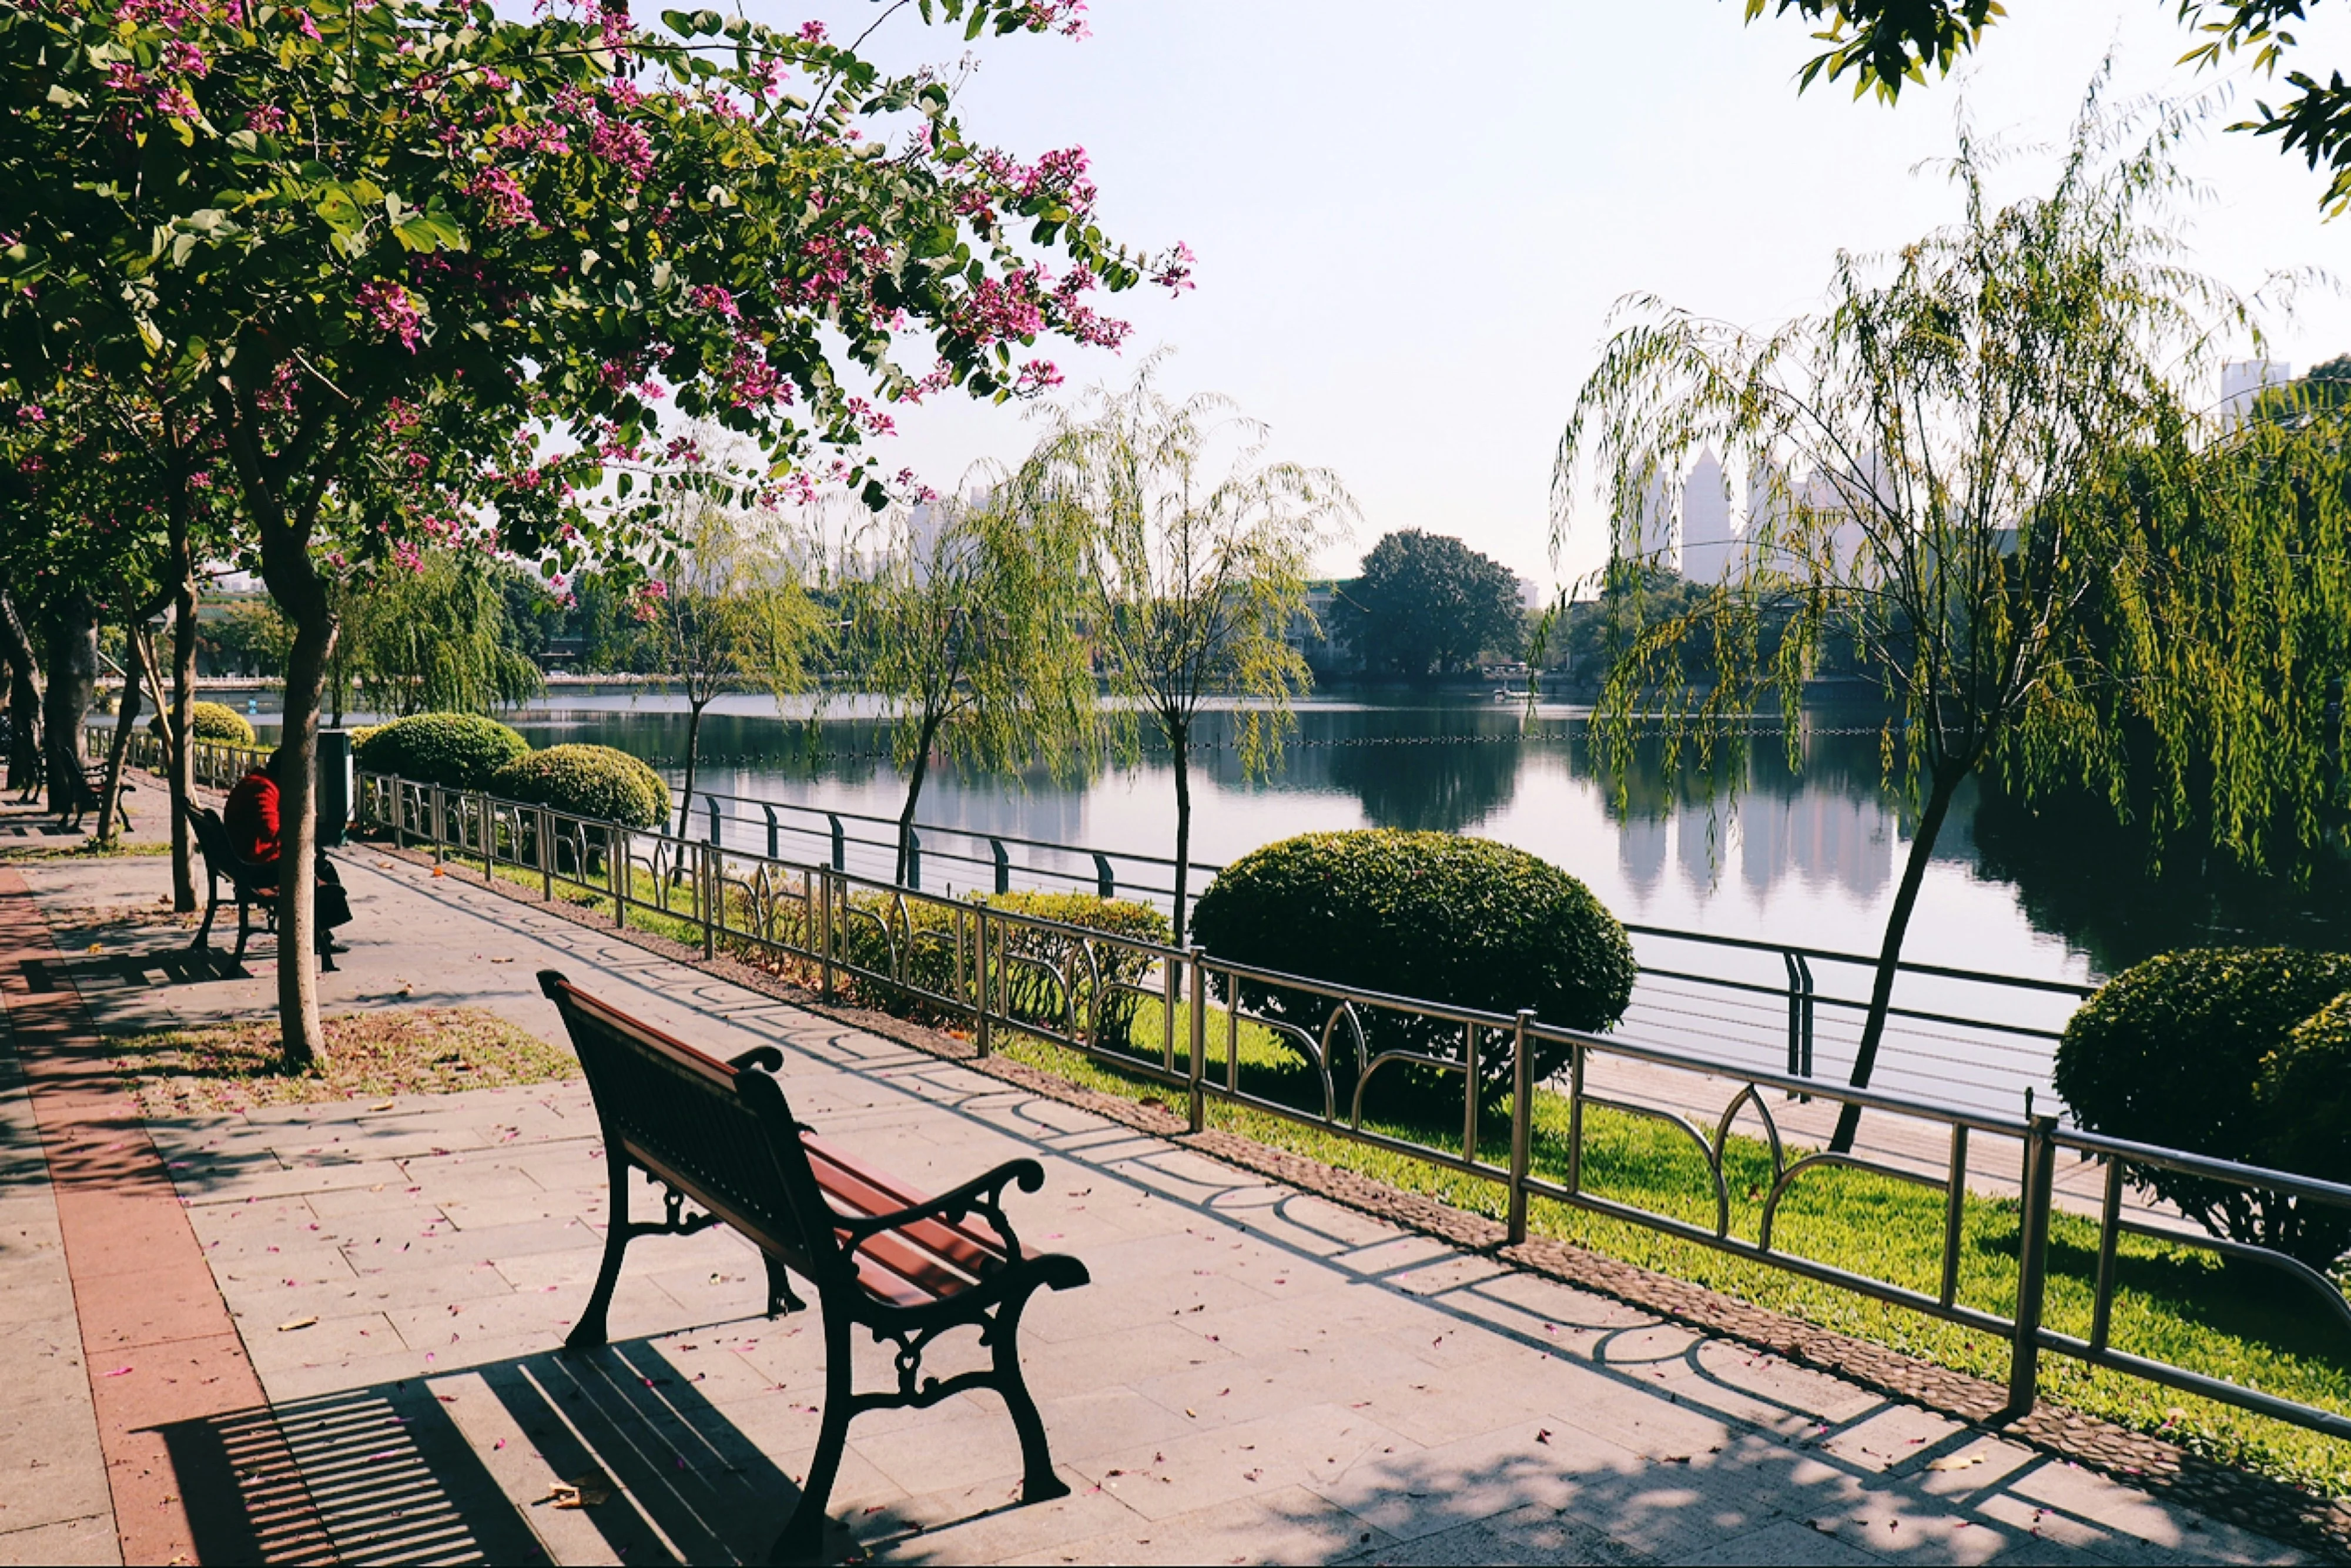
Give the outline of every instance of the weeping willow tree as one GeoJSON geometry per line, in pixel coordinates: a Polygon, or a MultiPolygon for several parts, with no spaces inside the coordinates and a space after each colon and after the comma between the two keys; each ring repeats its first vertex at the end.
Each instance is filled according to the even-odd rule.
{"type": "Polygon", "coordinates": [[[679,803],[677,834],[684,837],[696,784],[702,722],[707,706],[721,694],[736,690],[766,691],[780,705],[810,685],[809,661],[824,643],[828,624],[808,592],[799,564],[803,555],[775,516],[737,514],[689,492],[681,502],[692,508],[676,531],[683,542],[676,564],[651,605],[647,628],[656,672],[674,679],[689,705],[686,769],[679,803]]]}
{"type": "Polygon", "coordinates": [[[493,560],[435,550],[421,556],[413,570],[393,561],[350,585],[341,600],[342,632],[329,668],[329,691],[337,724],[349,696],[376,712],[404,716],[425,712],[485,712],[526,702],[544,688],[542,672],[519,646],[493,560]]]}
{"type": "MultiPolygon", "coordinates": [[[[1728,580],[1646,621],[1604,674],[1593,721],[1603,753],[1622,771],[1639,735],[1662,730],[1667,767],[1692,750],[1711,775],[1754,706],[1777,701],[1797,764],[1804,684],[1834,645],[1881,682],[1890,716],[1880,739],[1884,778],[1916,810],[1915,830],[1883,938],[1851,1082],[1866,1088],[1878,1056],[1905,936],[1938,833],[1962,780],[1989,768],[2023,797],[2085,786],[2164,835],[2192,821],[2249,862],[2316,848],[2335,773],[2322,764],[2342,722],[2325,690],[2346,662],[2341,453],[2306,429],[2231,430],[2199,412],[2181,387],[2206,384],[2224,334],[2260,341],[2248,300],[2186,267],[2176,213],[2187,190],[2172,162],[2184,115],[2111,112],[2089,94],[2046,194],[1997,205],[1986,190],[1998,158],[1963,131],[1949,172],[1965,206],[1961,220],[1884,257],[1840,256],[1823,308],[1760,334],[1638,298],[1582,391],[1559,445],[1553,485],[1553,548],[1577,526],[1613,530],[1612,580],[1638,599],[1650,574],[1625,569],[1656,534],[1641,527],[1659,486],[1707,444],[1749,478],[1740,559],[1728,580]]],[[[1832,1146],[1849,1149],[1859,1111],[1847,1104],[1832,1146]]]]}
{"type": "Polygon", "coordinates": [[[1315,548],[1343,528],[1354,507],[1331,471],[1262,462],[1264,426],[1236,415],[1228,400],[1207,394],[1172,403],[1157,390],[1155,360],[1123,394],[1098,388],[1081,411],[1058,411],[1052,429],[1015,478],[1014,506],[1034,523],[1055,519],[1083,541],[1085,570],[1081,575],[1087,627],[1111,691],[1125,699],[1107,711],[1113,739],[1123,755],[1134,756],[1146,719],[1172,751],[1176,807],[1174,940],[1184,941],[1192,810],[1187,749],[1205,703],[1219,697],[1240,698],[1237,741],[1243,769],[1254,776],[1270,768],[1292,719],[1288,702],[1311,684],[1310,673],[1289,636],[1295,623],[1311,624],[1305,584],[1315,548]]]}
{"type": "Polygon", "coordinates": [[[959,760],[1002,774],[1036,763],[1062,770],[1092,756],[1096,683],[1078,620],[1083,536],[1066,515],[1025,518],[999,493],[968,503],[943,497],[886,515],[854,541],[842,588],[854,674],[887,706],[893,759],[907,779],[897,844],[895,880],[908,880],[918,801],[935,761],[959,760]]]}

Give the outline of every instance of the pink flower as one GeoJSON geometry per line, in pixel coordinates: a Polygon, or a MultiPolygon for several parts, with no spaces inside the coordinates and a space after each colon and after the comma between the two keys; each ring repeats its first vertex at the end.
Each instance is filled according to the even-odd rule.
{"type": "Polygon", "coordinates": [[[537,220],[532,204],[515,175],[507,169],[492,168],[482,172],[467,188],[467,193],[482,201],[487,210],[487,220],[491,226],[500,228],[528,225],[537,220]]]}
{"type": "Polygon", "coordinates": [[[371,280],[360,287],[356,302],[369,321],[380,330],[397,336],[402,345],[413,354],[423,339],[423,313],[413,298],[400,284],[371,280]]]}
{"type": "Polygon", "coordinates": [[[307,11],[297,11],[295,15],[298,29],[304,37],[314,41],[321,40],[322,36],[315,22],[307,11]]]}
{"type": "Polygon", "coordinates": [[[655,162],[650,140],[642,127],[610,116],[598,120],[590,137],[590,152],[606,162],[624,170],[640,181],[649,176],[655,162]]]}
{"type": "Polygon", "coordinates": [[[275,134],[284,131],[289,122],[289,117],[284,109],[275,106],[261,106],[251,110],[246,117],[246,125],[247,129],[262,134],[275,134]]]}
{"type": "Polygon", "coordinates": [[[175,39],[164,45],[162,55],[164,69],[179,74],[200,78],[209,73],[209,61],[203,50],[193,44],[175,39]]]}
{"type": "Polygon", "coordinates": [[[811,20],[802,24],[798,35],[803,41],[814,45],[823,45],[827,40],[827,28],[820,21],[811,20]]]}
{"type": "Polygon", "coordinates": [[[701,308],[713,310],[728,319],[738,319],[740,312],[732,294],[728,289],[716,284],[700,286],[690,291],[689,298],[694,304],[701,308]]]}
{"type": "Polygon", "coordinates": [[[1152,276],[1152,280],[1168,288],[1172,294],[1179,294],[1195,287],[1190,278],[1196,258],[1187,245],[1179,242],[1152,276]]]}
{"type": "Polygon", "coordinates": [[[1033,360],[1024,363],[1019,370],[1015,387],[1016,394],[1032,396],[1062,384],[1064,377],[1051,361],[1033,360]]]}

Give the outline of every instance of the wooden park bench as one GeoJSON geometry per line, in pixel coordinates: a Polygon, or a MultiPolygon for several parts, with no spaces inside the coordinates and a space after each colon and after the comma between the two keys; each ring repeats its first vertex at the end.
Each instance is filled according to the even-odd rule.
{"type": "Polygon", "coordinates": [[[993,1388],[1006,1402],[1023,1452],[1025,1501],[1065,1496],[1070,1489],[1053,1472],[1041,1418],[1023,1380],[1018,1348],[1019,1321],[1037,1289],[1066,1290],[1090,1282],[1084,1264],[1069,1255],[1026,1253],[1000,1205],[1006,1188],[1039,1191],[1044,1172],[1034,1159],[1013,1159],[940,1196],[927,1197],[825,1142],[796,1120],[776,1077],[782,1054],[766,1045],[722,1061],[584,994],[552,969],[539,972],[541,989],[557,1005],[582,1065],[600,1117],[611,1192],[606,1249],[593,1292],[566,1344],[577,1352],[606,1343],[608,1309],[628,1243],[643,1235],[689,1235],[725,1223],[751,1241],[766,1259],[770,1315],[800,1307],[786,1275],[794,1272],[816,1286],[825,1329],[828,1385],[819,1438],[796,1509],[770,1553],[770,1562],[808,1561],[820,1550],[829,1500],[852,1417],[872,1409],[927,1406],[970,1388],[993,1388]],[[922,1374],[923,1354],[944,1330],[976,1326],[993,1364],[942,1378],[922,1374]],[[894,1390],[858,1393],[852,1385],[852,1334],[858,1326],[896,1344],[894,1390]],[[629,1177],[634,1167],[666,1187],[664,1219],[647,1224],[629,1219],[629,1177]]]}
{"type": "MultiPolygon", "coordinates": [[[[253,911],[260,909],[266,931],[277,932],[279,904],[276,866],[250,862],[235,853],[221,817],[209,808],[193,808],[189,813],[191,825],[206,866],[208,883],[207,906],[190,951],[202,952],[209,948],[209,937],[221,901],[221,883],[225,878],[232,889],[238,919],[237,941],[231,961],[241,968],[252,928],[253,911]]],[[[332,936],[324,933],[318,946],[323,970],[336,970],[332,936]]]]}

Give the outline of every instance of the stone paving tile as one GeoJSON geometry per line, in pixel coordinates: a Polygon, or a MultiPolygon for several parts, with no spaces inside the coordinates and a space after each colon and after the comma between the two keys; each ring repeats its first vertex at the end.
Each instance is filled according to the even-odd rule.
{"type": "Polygon", "coordinates": [[[82,1517],[20,1529],[0,1531],[0,1564],[57,1565],[118,1564],[122,1559],[110,1510],[82,1517]]]}
{"type": "Polygon", "coordinates": [[[1377,1533],[1302,1487],[1291,1486],[1197,1509],[1182,1514],[1145,1521],[1086,1540],[1013,1556],[1007,1561],[1026,1564],[1118,1563],[1136,1564],[1218,1563],[1321,1563],[1377,1543],[1377,1533]]]}

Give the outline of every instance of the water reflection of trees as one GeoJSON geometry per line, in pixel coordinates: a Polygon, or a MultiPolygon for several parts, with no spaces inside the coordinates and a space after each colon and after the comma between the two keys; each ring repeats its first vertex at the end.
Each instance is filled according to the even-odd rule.
{"type": "Polygon", "coordinates": [[[2095,970],[2107,975],[2159,953],[2197,946],[2282,945],[2351,950],[2351,869],[2339,855],[2319,864],[2306,886],[2296,888],[2281,878],[2252,873],[2186,832],[2168,849],[2159,871],[2152,869],[2148,837],[2142,829],[2119,823],[2103,798],[2054,796],[2030,808],[1987,782],[1973,817],[1979,875],[2014,886],[2020,906],[2034,929],[2061,936],[2088,953],[2095,970]]]}
{"type": "Polygon", "coordinates": [[[1472,828],[1508,805],[1515,795],[1524,747],[1508,742],[1467,741],[1443,745],[1384,745],[1331,749],[1322,753],[1331,784],[1359,798],[1367,819],[1376,826],[1416,831],[1458,831],[1472,828]]]}

